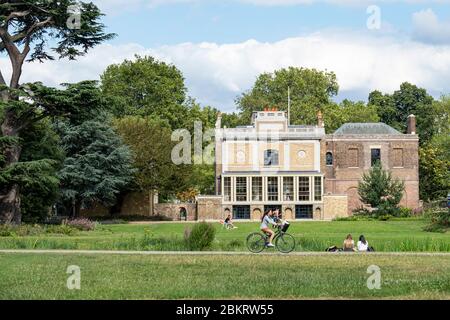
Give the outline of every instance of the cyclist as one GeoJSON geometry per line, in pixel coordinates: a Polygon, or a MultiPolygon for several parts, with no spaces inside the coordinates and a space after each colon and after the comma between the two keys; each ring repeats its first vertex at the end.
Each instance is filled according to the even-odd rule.
{"type": "Polygon", "coordinates": [[[274,217],[274,212],[271,210],[265,212],[262,218],[262,222],[260,227],[261,231],[262,231],[270,236],[269,238],[269,242],[265,245],[270,248],[275,247],[272,243],[273,240],[275,236],[275,232],[268,227],[271,225],[277,226],[280,223],[275,222],[274,217]]]}

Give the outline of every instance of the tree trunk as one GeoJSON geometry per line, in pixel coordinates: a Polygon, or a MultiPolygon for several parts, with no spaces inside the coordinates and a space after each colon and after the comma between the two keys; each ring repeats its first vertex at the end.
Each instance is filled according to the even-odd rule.
{"type": "Polygon", "coordinates": [[[73,218],[77,218],[80,217],[81,209],[81,202],[80,200],[76,200],[75,202],[74,209],[74,214],[73,218]]]}
{"type": "MultiPolygon", "coordinates": [[[[18,89],[24,61],[30,50],[29,42],[26,43],[23,52],[21,53],[9,34],[7,28],[0,27],[0,38],[10,59],[12,68],[12,74],[9,89],[18,89]]],[[[13,185],[0,190],[3,194],[0,197],[0,222],[5,223],[21,224],[20,189],[18,185],[13,185]]],[[[6,110],[1,128],[1,132],[4,137],[19,138],[19,129],[20,125],[17,121],[17,115],[11,110],[6,110]]],[[[4,169],[19,162],[21,154],[21,148],[17,143],[6,147],[3,151],[5,159],[4,169]]],[[[2,100],[6,103],[14,99],[19,99],[15,94],[11,94],[10,90],[2,90],[1,95],[2,100]]],[[[7,85],[3,76],[0,70],[0,85],[7,85]]]]}
{"type": "Polygon", "coordinates": [[[21,222],[20,200],[19,189],[18,185],[13,185],[2,199],[0,203],[0,224],[20,224],[21,222]]]}
{"type": "Polygon", "coordinates": [[[124,201],[127,194],[127,192],[120,192],[117,197],[116,202],[117,203],[110,208],[109,212],[111,216],[117,216],[121,214],[124,201]]]}
{"type": "MultiPolygon", "coordinates": [[[[0,204],[0,223],[8,223],[21,224],[21,216],[20,199],[19,186],[15,184],[2,191],[5,194],[1,197],[0,204]]],[[[14,143],[9,145],[4,149],[5,162],[4,169],[18,162],[21,155],[21,147],[17,144],[14,143]]],[[[6,112],[4,121],[1,127],[1,132],[4,137],[19,138],[19,135],[14,125],[14,115],[10,112],[6,112]]]]}
{"type": "Polygon", "coordinates": [[[154,214],[154,191],[149,191],[149,216],[153,216],[154,214]]]}

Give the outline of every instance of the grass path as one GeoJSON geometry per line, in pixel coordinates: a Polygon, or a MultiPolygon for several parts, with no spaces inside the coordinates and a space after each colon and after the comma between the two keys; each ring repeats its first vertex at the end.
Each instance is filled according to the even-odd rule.
{"type": "Polygon", "coordinates": [[[450,257],[450,252],[372,252],[368,253],[356,252],[337,252],[333,253],[323,252],[294,252],[287,254],[283,254],[272,250],[272,252],[268,251],[262,253],[256,254],[249,252],[244,252],[208,251],[128,251],[93,250],[92,250],[0,250],[0,254],[59,254],[68,255],[72,254],[101,255],[142,255],[146,256],[159,255],[174,255],[197,256],[277,256],[333,256],[337,255],[344,256],[355,256],[353,255],[366,256],[445,256],[450,257]]]}

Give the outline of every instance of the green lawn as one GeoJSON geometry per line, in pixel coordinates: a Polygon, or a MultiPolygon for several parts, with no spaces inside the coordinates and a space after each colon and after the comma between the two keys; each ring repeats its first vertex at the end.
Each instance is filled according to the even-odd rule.
{"type": "MultiPolygon", "coordinates": [[[[356,241],[360,234],[364,234],[371,245],[378,251],[385,251],[450,252],[450,233],[429,233],[422,230],[427,222],[423,220],[415,220],[410,219],[401,221],[360,221],[344,222],[340,221],[330,222],[299,222],[293,223],[289,231],[297,240],[297,251],[323,251],[328,247],[332,245],[342,246],[343,240],[348,233],[352,234],[356,241]]],[[[193,224],[179,224],[163,223],[140,225],[128,224],[99,226],[94,232],[81,232],[73,236],[61,236],[53,235],[18,237],[0,237],[0,249],[77,249],[100,250],[133,250],[182,251],[186,249],[183,239],[184,230],[193,224]]],[[[218,227],[216,239],[211,250],[228,251],[246,251],[245,240],[248,234],[259,229],[259,223],[241,223],[237,222],[238,229],[227,231],[221,228],[218,222],[214,224],[218,227]]]]}
{"type": "Polygon", "coordinates": [[[306,299],[323,299],[327,298],[340,299],[450,299],[450,256],[375,256],[367,255],[291,256],[287,255],[275,256],[250,255],[246,256],[189,256],[183,255],[173,256],[101,255],[61,254],[0,254],[0,299],[306,299]],[[68,276],[66,272],[69,265],[78,265],[81,271],[81,290],[69,290],[66,285],[68,276]],[[367,289],[367,268],[371,265],[378,265],[381,271],[381,290],[371,290],[367,289]]]}

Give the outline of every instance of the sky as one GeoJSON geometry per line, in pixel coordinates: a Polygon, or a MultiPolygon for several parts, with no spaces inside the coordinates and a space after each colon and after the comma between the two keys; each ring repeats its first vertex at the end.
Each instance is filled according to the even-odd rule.
{"type": "MultiPolygon", "coordinates": [[[[189,94],[203,106],[210,105],[228,113],[236,110],[235,98],[250,89],[259,74],[290,66],[313,68],[335,72],[341,89],[336,101],[346,99],[367,101],[368,94],[374,90],[390,93],[398,89],[402,82],[408,81],[425,88],[437,98],[450,92],[450,0],[245,0],[92,0],[106,15],[103,19],[108,31],[118,34],[116,38],[95,48],[87,55],[74,62],[60,61],[27,64],[24,69],[22,81],[42,81],[48,85],[57,86],[61,83],[98,78],[108,65],[133,58],[135,54],[149,55],[178,67],[184,75],[189,94]]],[[[0,67],[8,73],[8,59],[0,56],[0,67]]]]}

